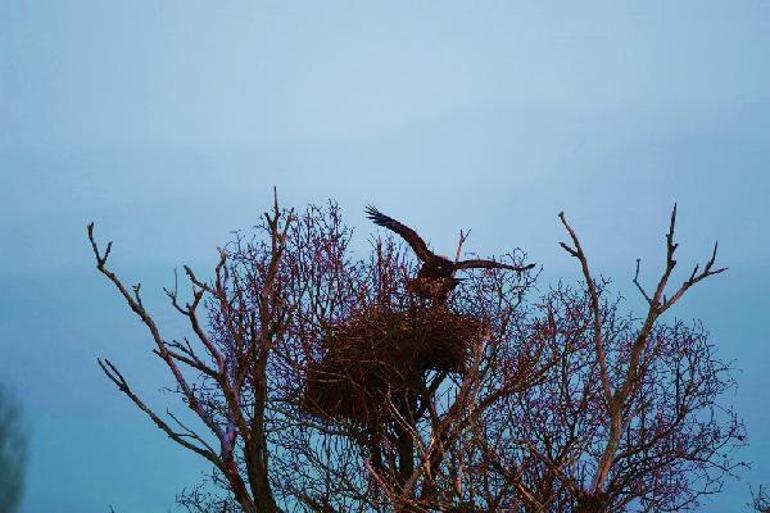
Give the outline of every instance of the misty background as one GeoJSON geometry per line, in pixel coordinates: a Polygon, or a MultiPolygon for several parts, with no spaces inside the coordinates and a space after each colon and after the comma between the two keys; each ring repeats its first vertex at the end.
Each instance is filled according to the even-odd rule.
{"type": "Polygon", "coordinates": [[[770,481],[770,324],[770,233],[766,227],[770,186],[770,5],[769,1],[518,2],[360,2],[47,1],[2,0],[0,8],[0,379],[22,406],[30,440],[27,490],[20,513],[105,513],[111,503],[122,513],[173,512],[174,494],[199,482],[208,465],[169,441],[101,374],[95,358],[109,357],[150,405],[184,410],[162,387],[170,383],[143,327],[95,267],[84,227],[93,219],[99,242],[115,241],[110,265],[127,283],[142,282],[145,301],[169,337],[186,333],[160,288],[173,284],[173,269],[187,263],[207,277],[232,230],[250,227],[270,205],[274,185],[284,206],[299,207],[333,198],[341,204],[346,222],[356,227],[356,247],[364,251],[373,228],[362,213],[367,202],[417,228],[438,252],[452,253],[460,227],[473,230],[465,248],[488,257],[521,246],[544,270],[539,289],[560,278],[579,279],[577,264],[556,245],[565,236],[555,214],[563,209],[581,237],[594,271],[611,277],[632,306],[640,303],[631,283],[636,258],[642,258],[642,280],[655,280],[665,261],[664,236],[672,203],[679,203],[677,282],[708,257],[714,240],[721,242],[718,262],[730,270],[697,286],[665,317],[702,318],[722,359],[733,363],[738,390],[723,400],[734,404],[748,427],[749,445],[739,456],[754,464],[697,511],[740,511],[749,499],[748,486],[770,481]]]}

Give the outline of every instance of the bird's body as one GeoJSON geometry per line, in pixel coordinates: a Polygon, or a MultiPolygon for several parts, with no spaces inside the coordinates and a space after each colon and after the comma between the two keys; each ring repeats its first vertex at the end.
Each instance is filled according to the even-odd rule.
{"type": "Polygon", "coordinates": [[[443,303],[446,299],[449,293],[458,285],[461,280],[453,277],[445,278],[426,277],[418,275],[416,278],[408,281],[406,285],[406,289],[420,297],[432,299],[439,303],[443,303]]]}
{"type": "Polygon", "coordinates": [[[408,282],[406,286],[407,290],[421,297],[443,303],[451,291],[462,281],[455,277],[455,273],[460,269],[483,268],[491,269],[495,268],[513,270],[520,272],[532,268],[534,264],[523,266],[515,266],[490,260],[474,259],[454,262],[446,257],[431,252],[424,241],[415,231],[403,224],[383,214],[373,207],[369,206],[366,210],[367,215],[375,224],[387,228],[400,236],[408,243],[422,263],[421,267],[416,277],[408,282]]]}

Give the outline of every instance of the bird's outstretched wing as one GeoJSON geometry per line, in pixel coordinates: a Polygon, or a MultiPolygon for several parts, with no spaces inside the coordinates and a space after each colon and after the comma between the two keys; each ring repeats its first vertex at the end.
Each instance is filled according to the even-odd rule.
{"type": "Polygon", "coordinates": [[[533,268],[536,264],[531,264],[520,266],[516,266],[490,260],[476,259],[469,260],[466,260],[455,263],[455,269],[467,269],[476,268],[495,269],[495,268],[506,269],[521,272],[533,268]]]}
{"type": "Polygon", "coordinates": [[[423,240],[415,231],[403,224],[388,216],[383,214],[372,206],[367,206],[365,211],[369,219],[378,225],[386,228],[396,233],[408,242],[419,258],[423,261],[429,260],[435,256],[428,248],[426,244],[423,240]]]}

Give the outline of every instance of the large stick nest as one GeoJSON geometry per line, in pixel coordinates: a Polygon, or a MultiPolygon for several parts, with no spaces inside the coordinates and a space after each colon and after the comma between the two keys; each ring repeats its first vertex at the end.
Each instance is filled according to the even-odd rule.
{"type": "Polygon", "coordinates": [[[449,373],[464,373],[469,344],[479,336],[480,323],[472,317],[455,314],[443,308],[414,307],[401,311],[378,307],[363,312],[332,328],[322,343],[323,358],[309,365],[302,408],[309,413],[326,419],[349,420],[372,427],[393,418],[393,409],[388,403],[400,410],[419,392],[428,370],[449,373]]]}

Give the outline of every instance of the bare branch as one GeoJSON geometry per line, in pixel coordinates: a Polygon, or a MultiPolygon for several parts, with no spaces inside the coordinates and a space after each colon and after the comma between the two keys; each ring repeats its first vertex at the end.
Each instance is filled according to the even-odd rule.
{"type": "Polygon", "coordinates": [[[640,264],[640,259],[636,259],[636,268],[634,277],[633,282],[636,286],[645,299],[649,305],[653,306],[653,299],[649,296],[640,283],[638,279],[639,278],[640,264]]]}
{"type": "Polygon", "coordinates": [[[456,249],[455,262],[458,262],[462,254],[462,248],[465,242],[471,233],[471,229],[465,234],[461,228],[459,236],[458,244],[456,249]]]}
{"type": "Polygon", "coordinates": [[[722,273],[727,270],[727,267],[723,267],[712,270],[716,257],[718,246],[718,242],[715,243],[711,256],[704,266],[703,270],[698,274],[699,265],[695,266],[690,276],[671,297],[671,298],[664,302],[660,309],[661,313],[668,309],[680,299],[688,289],[697,283],[711,276],[722,273]]]}
{"type": "Polygon", "coordinates": [[[150,417],[151,420],[175,442],[184,447],[200,455],[218,467],[222,467],[222,461],[217,455],[206,446],[202,447],[196,445],[186,440],[183,434],[177,433],[146,405],[131,389],[127,382],[122,375],[112,363],[106,359],[97,359],[98,363],[105,374],[118,388],[122,392],[131,399],[138,408],[150,417]]]}
{"type": "Polygon", "coordinates": [[[571,248],[564,243],[559,243],[563,248],[580,262],[583,274],[591,299],[591,306],[593,314],[594,334],[594,345],[597,357],[600,367],[600,377],[606,403],[610,408],[613,393],[611,388],[608,367],[605,353],[603,345],[602,321],[600,307],[599,293],[589,270],[588,262],[576,233],[566,220],[564,212],[560,212],[558,216],[564,226],[568,232],[575,248],[571,248]]]}

